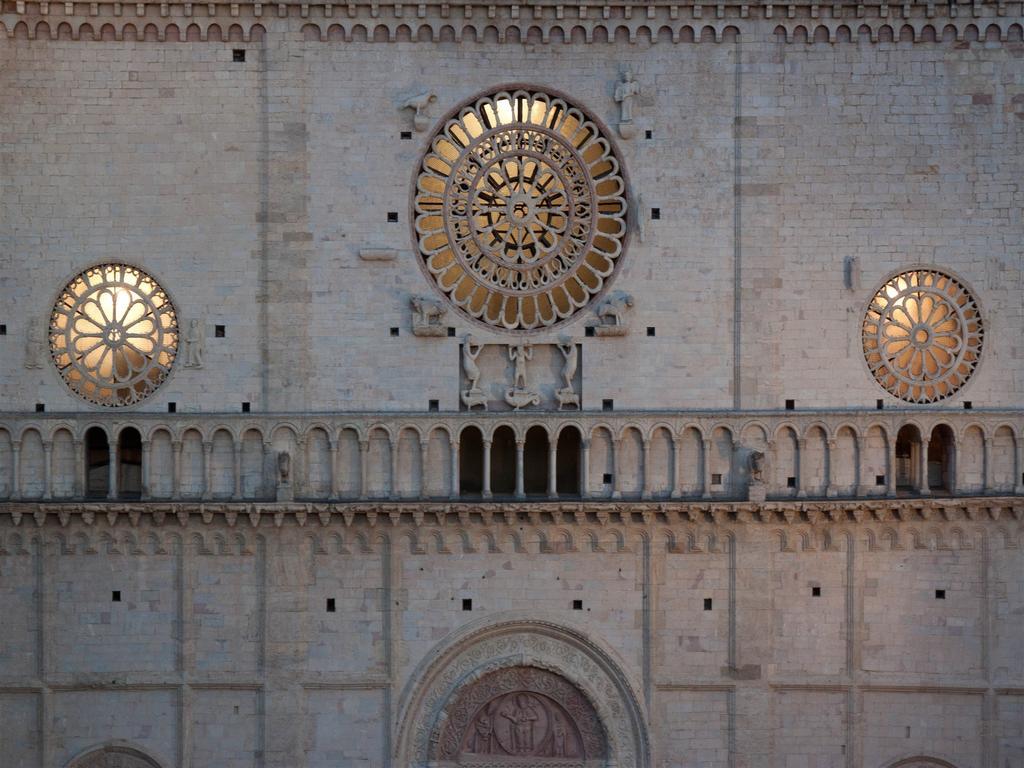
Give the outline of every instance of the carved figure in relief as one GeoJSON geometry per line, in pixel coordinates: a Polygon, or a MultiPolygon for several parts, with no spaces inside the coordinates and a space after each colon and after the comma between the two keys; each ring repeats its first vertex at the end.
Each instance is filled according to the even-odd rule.
{"type": "Polygon", "coordinates": [[[552,733],[553,737],[552,748],[552,755],[558,757],[562,757],[566,756],[566,745],[568,733],[565,721],[558,712],[552,712],[552,733]]]}
{"type": "Polygon", "coordinates": [[[39,320],[33,319],[29,321],[26,333],[25,344],[25,360],[24,367],[28,369],[36,369],[42,367],[41,359],[42,355],[42,339],[39,320]]]}
{"type": "Polygon", "coordinates": [[[477,719],[474,724],[474,731],[470,740],[469,751],[473,753],[482,754],[492,754],[493,722],[489,713],[483,712],[477,719]]]}
{"type": "Polygon", "coordinates": [[[534,726],[539,716],[536,708],[528,695],[520,694],[514,699],[514,703],[508,703],[500,709],[499,714],[510,722],[512,727],[512,754],[527,755],[534,751],[534,726]]]}
{"type": "Polygon", "coordinates": [[[625,319],[626,310],[634,307],[634,298],[629,294],[617,292],[600,303],[595,310],[597,320],[596,324],[592,324],[596,336],[624,336],[629,332],[625,319]]]}
{"type": "Polygon", "coordinates": [[[193,368],[201,368],[203,364],[203,329],[198,319],[191,319],[189,324],[185,340],[186,344],[186,351],[184,367],[193,368]]]}
{"type": "Polygon", "coordinates": [[[407,99],[402,105],[403,109],[414,109],[413,123],[414,127],[417,132],[422,132],[428,128],[431,120],[428,110],[430,104],[436,100],[436,95],[428,91],[413,96],[407,99]]]}
{"type": "Polygon", "coordinates": [[[516,410],[527,406],[540,404],[540,395],[527,389],[527,362],[532,359],[533,353],[532,345],[528,342],[521,342],[515,345],[509,345],[507,350],[509,358],[514,364],[513,381],[513,387],[506,391],[505,400],[516,410]]]}
{"type": "Polygon", "coordinates": [[[527,385],[526,376],[526,367],[527,361],[531,360],[533,355],[532,344],[525,342],[515,345],[509,345],[508,350],[509,359],[514,362],[514,381],[513,385],[515,389],[526,389],[527,385]]]}
{"type": "Polygon", "coordinates": [[[631,68],[627,67],[622,76],[622,80],[617,83],[614,95],[615,100],[620,106],[620,115],[619,132],[623,139],[631,139],[635,134],[635,128],[632,123],[633,119],[633,102],[641,93],[640,85],[635,79],[631,68]]]}
{"type": "Polygon", "coordinates": [[[479,388],[480,371],[476,361],[485,344],[475,342],[474,338],[471,334],[466,336],[462,351],[462,365],[465,378],[468,384],[468,388],[460,393],[462,401],[469,410],[476,406],[482,406],[486,411],[487,407],[487,399],[485,393],[479,388]]]}
{"type": "Polygon", "coordinates": [[[573,405],[578,408],[580,407],[580,400],[574,388],[574,381],[578,368],[578,348],[571,338],[563,336],[556,346],[563,356],[564,362],[561,373],[565,387],[556,390],[555,395],[560,410],[569,405],[573,405]]]}
{"type": "Polygon", "coordinates": [[[435,299],[414,296],[410,300],[413,311],[413,334],[417,336],[443,336],[447,335],[447,330],[441,323],[447,312],[446,307],[439,301],[435,299]]]}
{"type": "Polygon", "coordinates": [[[748,455],[748,467],[750,482],[753,484],[760,484],[764,482],[764,473],[765,453],[755,450],[748,455]]]}
{"type": "Polygon", "coordinates": [[[277,456],[279,483],[283,485],[288,484],[290,477],[290,466],[291,462],[290,455],[287,451],[280,451],[277,456]]]}

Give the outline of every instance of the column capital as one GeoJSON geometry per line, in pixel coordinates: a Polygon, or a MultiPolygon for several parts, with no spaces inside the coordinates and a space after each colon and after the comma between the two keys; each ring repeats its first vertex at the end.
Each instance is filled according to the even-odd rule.
{"type": "Polygon", "coordinates": [[[203,441],[202,446],[203,444],[203,449],[204,453],[211,453],[213,449],[213,445],[212,441],[203,441]]]}
{"type": "Polygon", "coordinates": [[[50,452],[53,447],[53,442],[50,440],[43,440],[42,445],[44,452],[50,452]]]}
{"type": "Polygon", "coordinates": [[[173,450],[177,452],[181,450],[182,446],[182,440],[173,440],[171,444],[173,450]]]}
{"type": "Polygon", "coordinates": [[[141,440],[141,447],[143,451],[147,451],[151,449],[151,441],[147,440],[143,440],[142,442],[141,440]]]}

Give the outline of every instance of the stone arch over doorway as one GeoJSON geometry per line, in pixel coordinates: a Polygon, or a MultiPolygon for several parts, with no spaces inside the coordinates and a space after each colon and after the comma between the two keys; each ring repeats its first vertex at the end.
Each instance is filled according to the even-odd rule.
{"type": "Polygon", "coordinates": [[[419,768],[475,764],[494,766],[521,764],[526,757],[540,768],[546,763],[625,768],[650,768],[650,750],[646,714],[631,684],[613,653],[579,631],[544,619],[505,615],[469,625],[445,641],[418,666],[402,694],[395,756],[397,765],[419,768]],[[510,731],[514,722],[526,722],[518,737],[510,731]],[[481,713],[492,721],[477,728],[481,713]],[[495,715],[501,720],[496,734],[495,715]]]}
{"type": "Polygon", "coordinates": [[[894,762],[886,764],[886,768],[957,768],[954,764],[938,758],[921,755],[917,755],[900,759],[894,762]]]}
{"type": "Polygon", "coordinates": [[[165,768],[158,760],[140,748],[121,742],[112,742],[103,745],[90,747],[75,757],[67,764],[67,768],[165,768]]]}

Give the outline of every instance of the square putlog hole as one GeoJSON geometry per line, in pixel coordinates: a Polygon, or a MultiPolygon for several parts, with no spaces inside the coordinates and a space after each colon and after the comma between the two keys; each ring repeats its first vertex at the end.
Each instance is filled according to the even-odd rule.
{"type": "Polygon", "coordinates": [[[246,49],[232,49],[232,61],[236,63],[244,63],[246,60],[246,49]]]}
{"type": "Polygon", "coordinates": [[[705,598],[703,601],[703,607],[705,611],[711,611],[713,608],[713,598],[705,598]]]}
{"type": "Polygon", "coordinates": [[[572,610],[583,610],[583,601],[579,599],[572,600],[572,610]]]}
{"type": "Polygon", "coordinates": [[[614,399],[602,399],[602,411],[609,412],[614,410],[614,399]]]}
{"type": "Polygon", "coordinates": [[[722,475],[719,473],[713,473],[711,476],[711,485],[722,485],[722,475]]]}
{"type": "Polygon", "coordinates": [[[472,599],[468,598],[464,598],[462,601],[462,611],[472,611],[472,599]]]}
{"type": "Polygon", "coordinates": [[[111,600],[113,602],[121,602],[122,598],[121,597],[121,590],[113,590],[111,600]]]}
{"type": "Polygon", "coordinates": [[[946,599],[946,589],[936,589],[935,592],[935,599],[942,600],[946,599]]]}
{"type": "Polygon", "coordinates": [[[335,598],[326,598],[326,612],[332,613],[336,612],[336,602],[335,598]]]}
{"type": "Polygon", "coordinates": [[[820,586],[813,586],[811,590],[812,596],[815,597],[820,597],[821,595],[821,590],[820,586]]]}
{"type": "Polygon", "coordinates": [[[226,335],[226,325],[215,325],[215,338],[224,338],[226,335]]]}

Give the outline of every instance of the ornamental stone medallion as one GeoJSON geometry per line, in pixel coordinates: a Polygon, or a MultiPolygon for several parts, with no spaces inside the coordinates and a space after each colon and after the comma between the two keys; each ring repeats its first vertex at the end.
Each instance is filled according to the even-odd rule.
{"type": "Polygon", "coordinates": [[[594,709],[578,689],[559,676],[545,670],[526,667],[514,667],[490,673],[461,690],[445,724],[437,756],[443,760],[454,760],[460,764],[513,764],[529,757],[531,764],[546,765],[586,765],[588,761],[603,761],[606,751],[603,729],[594,709]]]}
{"type": "Polygon", "coordinates": [[[62,379],[75,394],[96,405],[115,407],[138,403],[154,392],[169,375],[178,350],[179,332],[176,312],[167,294],[155,280],[143,271],[126,264],[102,264],[83,271],[65,286],[52,309],[49,328],[49,343],[52,360],[62,379]]]}
{"type": "Polygon", "coordinates": [[[626,184],[615,150],[592,118],[562,99],[539,91],[519,90],[489,94],[463,107],[437,131],[421,164],[414,192],[414,234],[424,270],[437,287],[462,313],[489,326],[512,331],[546,329],[568,319],[602,293],[622,257],[626,234],[626,184]]]}
{"type": "Polygon", "coordinates": [[[868,367],[878,383],[892,395],[910,403],[932,403],[948,398],[964,386],[980,362],[984,336],[984,326],[978,304],[962,281],[940,271],[922,269],[903,272],[892,277],[876,292],[867,310],[862,327],[863,350],[868,367]]]}

